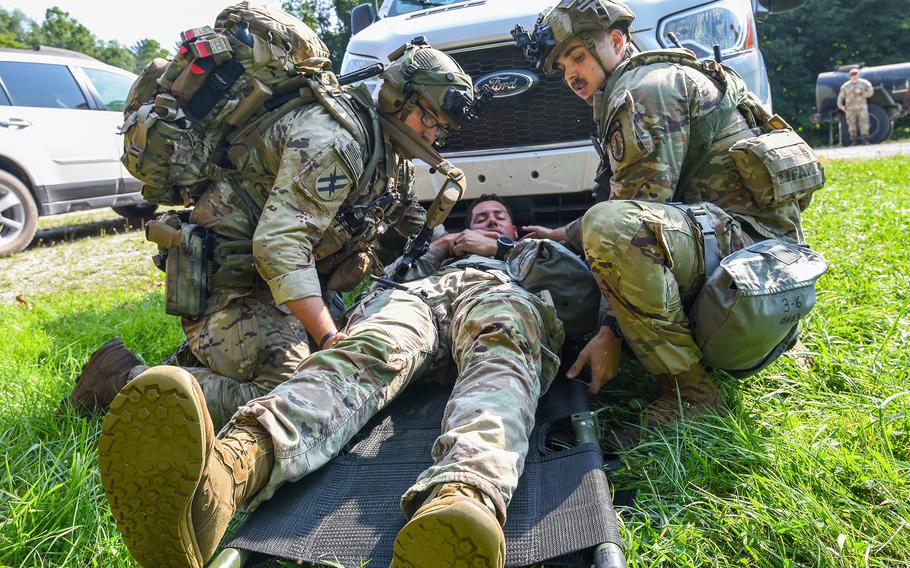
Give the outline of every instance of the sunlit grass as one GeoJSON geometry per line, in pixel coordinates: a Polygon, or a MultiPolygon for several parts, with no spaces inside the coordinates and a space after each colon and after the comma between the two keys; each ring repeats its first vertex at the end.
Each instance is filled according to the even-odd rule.
{"type": "MultiPolygon", "coordinates": [[[[829,186],[817,195],[805,218],[809,241],[830,260],[831,270],[819,283],[819,304],[807,320],[802,340],[809,350],[807,367],[788,356],[750,380],[720,380],[729,409],[727,413],[665,429],[621,456],[625,467],[610,477],[617,488],[638,488],[636,508],[618,511],[630,566],[841,566],[910,567],[910,330],[910,187],[910,157],[828,165],[829,186]]],[[[0,261],[0,449],[0,566],[133,566],[112,519],[98,479],[96,448],[100,419],[87,421],[57,408],[89,354],[109,337],[118,336],[148,363],[161,362],[183,339],[177,320],[163,314],[163,278],[147,258],[155,249],[134,232],[36,248],[0,261]]],[[[629,375],[594,401],[605,429],[613,417],[632,415],[656,384],[632,363],[629,375]]]]}

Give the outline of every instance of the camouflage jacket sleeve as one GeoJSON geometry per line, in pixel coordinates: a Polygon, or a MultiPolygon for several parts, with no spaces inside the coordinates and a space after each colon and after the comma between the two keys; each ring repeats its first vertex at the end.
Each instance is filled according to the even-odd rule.
{"type": "Polygon", "coordinates": [[[274,139],[265,141],[267,146],[282,149],[277,160],[277,174],[253,236],[253,256],[259,273],[267,282],[277,304],[322,294],[316,270],[313,249],[345,200],[363,168],[360,146],[346,130],[325,115],[320,116],[321,108],[309,108],[304,117],[292,112],[270,131],[274,139]]]}
{"type": "Polygon", "coordinates": [[[689,144],[690,124],[705,111],[718,105],[721,95],[712,82],[694,70],[691,74],[685,69],[666,64],[639,66],[622,77],[610,94],[601,144],[608,156],[612,170],[610,199],[627,199],[661,202],[672,200],[689,144]]]}
{"type": "Polygon", "coordinates": [[[581,226],[582,217],[581,217],[569,223],[565,226],[567,243],[578,252],[583,252],[584,250],[582,239],[581,226]]]}
{"type": "Polygon", "coordinates": [[[847,85],[848,87],[849,82],[845,82],[840,88],[836,103],[839,108],[845,105],[846,99],[847,85]]]}
{"type": "Polygon", "coordinates": [[[870,81],[864,79],[860,79],[859,83],[860,82],[862,86],[862,92],[863,90],[862,96],[867,99],[872,97],[874,94],[874,88],[870,81]]]}

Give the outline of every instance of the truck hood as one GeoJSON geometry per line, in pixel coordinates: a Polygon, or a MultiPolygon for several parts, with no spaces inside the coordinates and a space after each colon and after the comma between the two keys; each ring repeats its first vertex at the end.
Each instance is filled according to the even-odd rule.
{"type": "MultiPolygon", "coordinates": [[[[368,56],[382,55],[382,60],[386,61],[389,54],[416,35],[423,35],[432,46],[443,50],[481,45],[511,40],[510,31],[517,23],[529,29],[533,27],[539,13],[553,5],[555,0],[470,0],[463,2],[381,19],[351,38],[347,51],[352,54],[368,56]]],[[[637,15],[633,28],[635,35],[656,26],[657,14],[666,15],[666,0],[633,0],[630,4],[637,15]]],[[[679,2],[681,11],[701,2],[679,2]]],[[[652,47],[647,43],[638,47],[646,49],[652,47]]]]}

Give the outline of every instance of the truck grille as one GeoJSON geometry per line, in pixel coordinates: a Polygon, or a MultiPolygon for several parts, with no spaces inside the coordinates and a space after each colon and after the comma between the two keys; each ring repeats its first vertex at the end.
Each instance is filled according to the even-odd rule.
{"type": "Polygon", "coordinates": [[[495,99],[476,122],[464,130],[452,133],[442,151],[448,152],[529,146],[588,139],[592,133],[593,123],[591,108],[568,88],[559,77],[551,77],[532,71],[526,60],[514,44],[450,54],[474,80],[488,73],[513,69],[529,71],[538,75],[541,81],[530,90],[516,96],[495,99]]]}

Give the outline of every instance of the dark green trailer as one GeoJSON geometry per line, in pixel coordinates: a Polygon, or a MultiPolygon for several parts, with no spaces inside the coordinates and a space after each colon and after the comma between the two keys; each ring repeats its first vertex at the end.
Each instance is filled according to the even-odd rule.
{"type": "Polygon", "coordinates": [[[826,122],[831,124],[831,137],[833,142],[833,126],[838,124],[841,144],[846,145],[850,143],[844,115],[837,107],[837,98],[841,85],[849,79],[848,70],[855,66],[861,69],[861,77],[871,82],[875,90],[874,95],[869,100],[870,142],[879,143],[888,138],[893,130],[893,121],[898,118],[910,114],[910,62],[872,67],[864,67],[860,65],[844,65],[831,72],[822,73],[818,75],[816,87],[816,111],[812,117],[812,121],[817,124],[826,122]]]}

